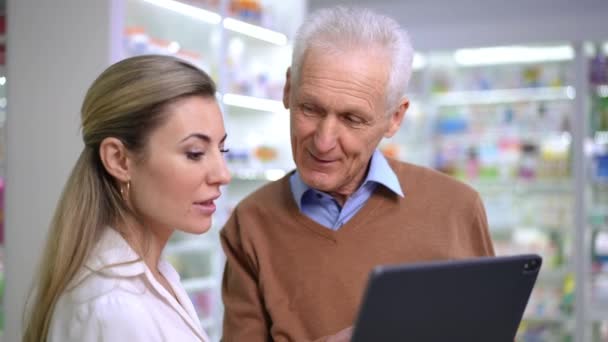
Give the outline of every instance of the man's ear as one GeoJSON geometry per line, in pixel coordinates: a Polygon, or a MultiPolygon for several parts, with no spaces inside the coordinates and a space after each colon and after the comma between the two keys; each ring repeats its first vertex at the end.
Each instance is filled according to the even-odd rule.
{"type": "Polygon", "coordinates": [[[286,72],[286,80],[283,91],[283,103],[285,108],[288,109],[290,105],[289,101],[291,89],[291,67],[288,67],[287,71],[286,72]]]}
{"type": "Polygon", "coordinates": [[[127,149],[119,139],[112,137],[107,137],[101,143],[99,149],[100,159],[106,171],[120,182],[124,183],[130,181],[129,157],[127,149]]]}
{"type": "Polygon", "coordinates": [[[392,137],[399,129],[404,118],[406,112],[409,107],[409,100],[405,97],[400,100],[399,104],[390,114],[389,121],[389,127],[387,131],[384,136],[388,138],[392,137]]]}

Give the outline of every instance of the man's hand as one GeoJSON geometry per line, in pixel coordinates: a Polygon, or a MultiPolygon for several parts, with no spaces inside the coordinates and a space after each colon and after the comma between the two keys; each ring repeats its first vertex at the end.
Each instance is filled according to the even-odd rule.
{"type": "Polygon", "coordinates": [[[340,331],[334,335],[330,336],[327,340],[327,342],[350,342],[350,341],[352,334],[353,328],[352,326],[340,331]]]}

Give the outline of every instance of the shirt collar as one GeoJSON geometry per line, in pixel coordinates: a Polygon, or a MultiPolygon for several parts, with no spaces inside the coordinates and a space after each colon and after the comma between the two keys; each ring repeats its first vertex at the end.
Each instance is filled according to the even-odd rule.
{"type": "MultiPolygon", "coordinates": [[[[384,186],[399,196],[404,197],[398,178],[386,159],[379,150],[375,150],[372,156],[369,169],[366,177],[362,184],[362,187],[369,182],[374,182],[384,186]]],[[[297,205],[301,210],[301,202],[304,194],[310,190],[315,190],[303,182],[297,170],[296,170],[290,179],[291,189],[297,201],[297,205]]]]}
{"type": "Polygon", "coordinates": [[[101,237],[92,250],[83,267],[77,274],[72,281],[69,288],[78,284],[92,273],[96,273],[114,277],[128,277],[137,276],[145,273],[146,267],[144,262],[139,255],[135,252],[121,235],[114,229],[110,227],[105,227],[101,237]]]}
{"type": "MultiPolygon", "coordinates": [[[[105,227],[101,237],[93,249],[82,269],[71,283],[70,288],[74,287],[82,281],[92,273],[100,274],[114,278],[126,278],[144,275],[153,289],[171,305],[193,330],[202,341],[209,341],[207,335],[201,328],[194,308],[189,300],[188,295],[179,284],[180,277],[176,270],[167,262],[161,259],[158,265],[159,270],[168,281],[179,299],[177,303],[172,297],[154,277],[145,264],[142,258],[136,253],[122,236],[114,229],[110,227],[105,227]]],[[[115,283],[110,283],[111,287],[106,288],[110,291],[115,283]]]]}
{"type": "Polygon", "coordinates": [[[372,156],[369,170],[366,178],[363,184],[371,181],[382,185],[401,197],[404,197],[400,183],[395,173],[382,153],[377,149],[372,156]]]}
{"type": "Polygon", "coordinates": [[[290,178],[291,189],[295,199],[296,199],[296,203],[300,210],[302,210],[302,199],[304,195],[307,191],[313,189],[306,184],[305,184],[301,178],[297,169],[294,173],[290,178]]]}

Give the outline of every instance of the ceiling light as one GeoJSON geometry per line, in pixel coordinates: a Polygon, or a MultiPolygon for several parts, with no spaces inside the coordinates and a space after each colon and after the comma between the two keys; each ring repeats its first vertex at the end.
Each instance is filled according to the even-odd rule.
{"type": "Polygon", "coordinates": [[[187,16],[212,24],[217,24],[221,21],[221,17],[219,14],[197,7],[185,4],[181,2],[172,0],[143,0],[152,4],[187,16]]]}

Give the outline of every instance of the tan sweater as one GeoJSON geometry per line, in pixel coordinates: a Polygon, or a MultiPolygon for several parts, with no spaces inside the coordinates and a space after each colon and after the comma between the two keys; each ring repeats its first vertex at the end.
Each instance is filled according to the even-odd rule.
{"type": "Polygon", "coordinates": [[[221,233],[221,240],[227,259],[222,288],[225,311],[223,331],[223,342],[292,341],[321,341],[354,323],[370,270],[376,265],[494,255],[494,251],[488,230],[484,208],[478,194],[469,187],[449,177],[432,170],[409,164],[388,160],[399,179],[405,198],[399,196],[379,185],[370,199],[352,219],[336,231],[323,227],[300,212],[293,198],[289,183],[290,174],[279,180],[263,187],[243,200],[236,208],[221,233]]]}

